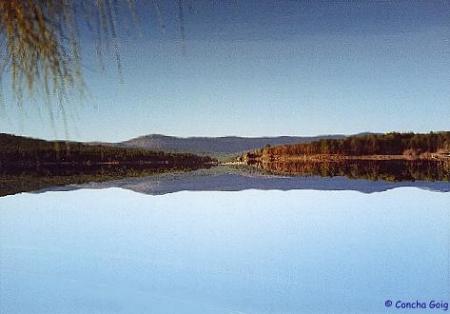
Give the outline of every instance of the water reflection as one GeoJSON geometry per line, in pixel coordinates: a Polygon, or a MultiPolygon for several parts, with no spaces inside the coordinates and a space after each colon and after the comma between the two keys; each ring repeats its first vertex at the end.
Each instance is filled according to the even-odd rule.
{"type": "Polygon", "coordinates": [[[301,176],[314,175],[325,177],[344,176],[353,179],[382,180],[389,181],[414,181],[418,180],[429,181],[450,181],[450,161],[410,160],[348,160],[344,161],[327,162],[325,161],[293,161],[287,162],[249,163],[254,167],[272,174],[291,175],[299,175],[301,176]]]}
{"type": "Polygon", "coordinates": [[[54,190],[70,190],[84,188],[100,188],[119,187],[146,194],[156,195],[188,190],[193,191],[237,191],[250,189],[269,190],[291,190],[302,189],[325,190],[352,190],[368,193],[386,190],[399,187],[412,186],[430,190],[446,192],[450,191],[449,174],[449,162],[411,161],[355,161],[353,162],[339,163],[321,162],[257,163],[250,166],[222,166],[206,168],[180,167],[150,167],[146,165],[123,166],[57,167],[41,167],[27,170],[10,168],[0,171],[0,196],[11,195],[15,193],[54,190]]]}
{"type": "Polygon", "coordinates": [[[124,178],[145,177],[171,172],[172,173],[190,171],[204,167],[208,168],[208,165],[194,166],[161,164],[157,165],[141,164],[134,164],[126,165],[122,164],[120,165],[85,165],[81,166],[59,165],[35,166],[26,168],[20,167],[6,167],[0,168],[0,197],[2,196],[25,192],[34,191],[46,188],[96,182],[105,182],[112,181],[124,178]]]}
{"type": "Polygon", "coordinates": [[[449,194],[409,188],[401,188],[381,193],[365,194],[348,191],[264,191],[176,193],[153,197],[115,188],[99,190],[84,190],[35,194],[26,193],[0,199],[0,289],[2,313],[229,313],[268,314],[283,313],[385,313],[384,300],[449,300],[450,287],[449,260],[449,194]]]}

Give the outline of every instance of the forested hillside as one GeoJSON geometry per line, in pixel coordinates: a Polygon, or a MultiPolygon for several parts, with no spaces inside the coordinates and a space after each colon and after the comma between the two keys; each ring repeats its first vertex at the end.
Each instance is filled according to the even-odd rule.
{"type": "Polygon", "coordinates": [[[191,165],[209,163],[215,161],[211,158],[206,156],[198,156],[191,154],[180,154],[159,152],[135,148],[124,148],[100,145],[91,145],[75,142],[48,141],[29,138],[0,133],[0,166],[33,164],[40,163],[63,163],[86,164],[113,163],[143,163],[166,164],[186,164],[191,165]]]}
{"type": "Polygon", "coordinates": [[[359,136],[351,136],[344,139],[324,139],[310,143],[304,143],[292,145],[268,146],[253,153],[247,154],[247,157],[274,156],[295,156],[300,155],[331,154],[353,156],[380,155],[401,155],[413,157],[429,154],[440,153],[445,156],[450,152],[450,132],[440,132],[434,133],[432,132],[427,134],[403,133],[370,134],[359,136]]]}

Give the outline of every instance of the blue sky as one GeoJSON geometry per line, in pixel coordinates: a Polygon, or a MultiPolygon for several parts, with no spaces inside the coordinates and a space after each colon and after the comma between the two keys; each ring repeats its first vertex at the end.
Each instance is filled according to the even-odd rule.
{"type": "Polygon", "coordinates": [[[362,132],[450,130],[450,3],[445,1],[355,1],[350,3],[323,1],[184,1],[184,42],[179,29],[178,8],[176,1],[161,1],[161,24],[153,6],[137,6],[141,21],[140,32],[120,34],[120,50],[123,66],[123,83],[119,78],[111,54],[105,57],[106,71],[100,70],[93,52],[91,38],[87,32],[82,33],[84,75],[89,89],[89,97],[82,102],[75,98],[69,108],[67,133],[59,115],[54,128],[49,121],[45,106],[37,101],[25,101],[25,113],[20,111],[6,99],[6,113],[0,114],[0,131],[50,139],[68,137],[74,140],[118,141],[150,133],[184,136],[216,136],[233,135],[246,136],[309,135],[338,133],[349,134],[362,132]]]}

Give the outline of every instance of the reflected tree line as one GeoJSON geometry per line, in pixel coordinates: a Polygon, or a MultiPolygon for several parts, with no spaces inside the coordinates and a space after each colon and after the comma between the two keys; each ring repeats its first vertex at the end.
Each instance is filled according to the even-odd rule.
{"type": "Polygon", "coordinates": [[[414,181],[418,180],[429,181],[450,181],[450,161],[410,160],[351,160],[349,161],[324,162],[304,161],[274,162],[250,162],[250,164],[258,169],[272,174],[281,175],[316,176],[328,177],[343,176],[353,179],[382,180],[389,181],[414,181]]]}
{"type": "Polygon", "coordinates": [[[41,189],[51,186],[60,186],[93,182],[104,182],[129,177],[140,177],[175,171],[189,171],[212,166],[218,162],[209,156],[200,156],[189,154],[159,152],[136,148],[127,148],[107,145],[87,144],[72,142],[62,142],[48,141],[4,134],[0,134],[0,196],[41,189]]]}
{"type": "Polygon", "coordinates": [[[67,165],[62,167],[59,165],[43,165],[32,167],[0,167],[0,196],[11,195],[22,192],[35,191],[50,187],[103,182],[118,180],[125,178],[155,176],[167,173],[180,172],[187,172],[203,168],[208,168],[212,165],[189,164],[174,164],[154,165],[142,164],[100,165],[67,165]]]}

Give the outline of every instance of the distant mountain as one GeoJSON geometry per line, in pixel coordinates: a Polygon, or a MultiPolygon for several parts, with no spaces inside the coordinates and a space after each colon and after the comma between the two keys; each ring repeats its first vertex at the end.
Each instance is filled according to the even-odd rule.
{"type": "Polygon", "coordinates": [[[227,155],[236,154],[252,150],[261,148],[267,145],[279,145],[307,143],[322,139],[341,139],[347,137],[343,135],[330,135],[306,137],[292,136],[266,137],[238,137],[234,136],[220,137],[186,137],[186,138],[152,134],[135,138],[124,142],[118,143],[119,146],[141,148],[158,151],[175,152],[185,152],[206,155],[227,155]]]}

